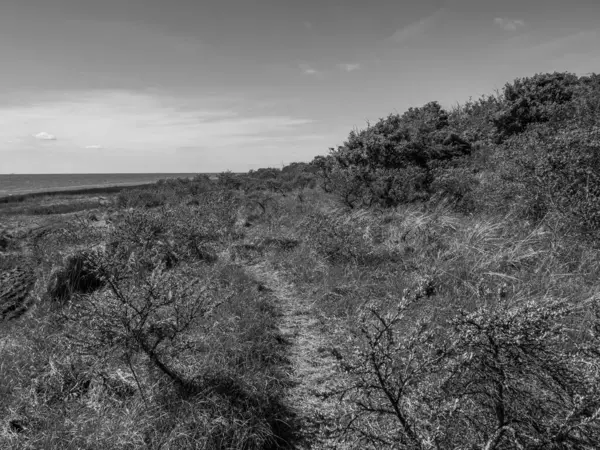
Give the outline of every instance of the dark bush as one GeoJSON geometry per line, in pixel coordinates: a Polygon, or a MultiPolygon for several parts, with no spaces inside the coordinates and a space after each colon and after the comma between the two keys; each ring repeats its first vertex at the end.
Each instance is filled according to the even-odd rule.
{"type": "Polygon", "coordinates": [[[0,232],[0,251],[6,251],[11,243],[11,240],[8,235],[2,232],[0,232]]]}
{"type": "Polygon", "coordinates": [[[105,281],[101,276],[96,265],[98,256],[98,252],[88,251],[79,251],[66,257],[62,266],[53,271],[48,287],[47,291],[51,299],[57,301],[69,301],[74,294],[89,294],[99,289],[104,286],[105,281]]]}
{"type": "Polygon", "coordinates": [[[562,118],[561,113],[565,111],[561,107],[571,101],[576,94],[579,83],[579,78],[575,74],[555,72],[551,74],[538,74],[529,78],[516,79],[513,83],[506,84],[503,94],[503,104],[501,109],[496,115],[493,120],[499,140],[502,140],[513,135],[521,133],[531,124],[548,122],[552,119],[556,120],[562,118]]]}
{"type": "Polygon", "coordinates": [[[450,128],[448,113],[436,102],[431,102],[420,108],[411,108],[403,115],[391,115],[360,132],[352,131],[344,145],[332,150],[327,158],[317,158],[312,162],[322,175],[326,188],[338,194],[348,206],[371,205],[375,204],[387,207],[428,198],[431,185],[435,177],[434,168],[441,162],[449,161],[470,154],[472,145],[456,131],[450,128]]]}

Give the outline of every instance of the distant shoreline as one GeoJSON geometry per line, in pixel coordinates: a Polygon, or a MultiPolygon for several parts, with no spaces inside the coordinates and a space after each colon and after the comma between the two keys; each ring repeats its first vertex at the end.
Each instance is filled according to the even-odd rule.
{"type": "Polygon", "coordinates": [[[9,194],[0,194],[0,203],[16,203],[24,201],[31,198],[47,196],[68,195],[74,195],[91,194],[95,193],[99,194],[104,193],[115,193],[127,189],[132,189],[156,183],[155,181],[143,182],[145,183],[129,184],[107,185],[101,185],[82,187],[70,187],[48,190],[39,190],[28,192],[9,194]]]}
{"type": "Polygon", "coordinates": [[[150,174],[141,173],[137,174],[26,174],[0,174],[0,181],[12,178],[29,177],[67,177],[71,176],[82,177],[89,175],[92,177],[109,177],[120,176],[127,177],[127,175],[138,176],[142,175],[159,177],[153,179],[121,180],[116,179],[103,182],[97,182],[101,180],[90,179],[88,184],[76,184],[48,183],[48,186],[40,186],[28,185],[14,186],[16,189],[2,189],[2,183],[0,182],[0,203],[17,203],[33,197],[62,195],[71,195],[111,193],[115,193],[125,189],[130,189],[149,185],[157,182],[163,179],[176,179],[181,178],[190,179],[198,175],[205,175],[213,178],[217,176],[217,173],[155,173],[150,174]]]}

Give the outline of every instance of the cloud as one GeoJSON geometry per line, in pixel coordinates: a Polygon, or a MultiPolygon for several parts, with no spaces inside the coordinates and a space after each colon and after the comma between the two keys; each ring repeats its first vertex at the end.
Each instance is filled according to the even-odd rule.
{"type": "Polygon", "coordinates": [[[310,65],[308,64],[303,63],[305,64],[300,64],[299,67],[304,74],[309,75],[317,75],[321,73],[310,65]]]}
{"type": "Polygon", "coordinates": [[[338,68],[347,72],[350,72],[361,69],[361,65],[357,63],[344,63],[342,64],[337,64],[338,68]]]}
{"type": "Polygon", "coordinates": [[[243,145],[251,141],[278,142],[282,137],[308,133],[305,127],[314,126],[313,119],[269,112],[254,111],[246,101],[232,103],[229,97],[221,101],[210,97],[180,98],[157,93],[143,93],[124,91],[90,91],[86,92],[64,92],[54,97],[34,98],[20,105],[0,105],[0,152],[28,148],[37,148],[35,140],[47,141],[56,139],[55,135],[45,132],[35,134],[34,130],[51,129],[60,137],[61,147],[64,151],[77,151],[84,148],[91,149],[105,148],[141,152],[153,151],[166,153],[179,147],[196,146],[216,149],[243,145]],[[27,136],[32,136],[29,141],[24,138],[19,145],[14,143],[27,136]],[[102,142],[101,146],[89,142],[102,142]]]}
{"type": "Polygon", "coordinates": [[[39,140],[50,141],[52,141],[57,140],[56,136],[46,132],[41,132],[36,134],[32,137],[34,137],[39,140]]]}
{"type": "Polygon", "coordinates": [[[525,22],[521,19],[514,19],[500,18],[498,17],[493,20],[495,24],[500,26],[506,31],[516,31],[520,27],[525,27],[525,22]]]}
{"type": "Polygon", "coordinates": [[[444,8],[440,8],[432,14],[417,21],[411,23],[397,30],[393,35],[385,40],[398,44],[403,44],[410,40],[412,40],[422,35],[434,25],[439,19],[445,10],[444,8]]]}
{"type": "Polygon", "coordinates": [[[306,21],[304,22],[303,23],[304,27],[309,30],[313,28],[313,24],[310,22],[306,21]]]}

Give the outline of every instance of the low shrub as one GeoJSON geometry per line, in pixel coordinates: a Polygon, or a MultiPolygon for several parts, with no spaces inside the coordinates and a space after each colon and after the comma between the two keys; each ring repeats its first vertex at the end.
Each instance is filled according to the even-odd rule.
{"type": "Polygon", "coordinates": [[[590,350],[597,345],[596,336],[587,332],[583,339],[569,332],[570,325],[583,312],[580,308],[565,301],[545,298],[507,302],[499,298],[497,303],[480,307],[472,312],[460,312],[451,322],[451,326],[438,327],[428,314],[425,305],[428,294],[407,292],[394,306],[368,305],[361,316],[352,346],[347,353],[340,354],[341,366],[350,376],[349,386],[341,391],[352,405],[345,432],[353,432],[363,448],[404,448],[408,449],[473,447],[486,449],[517,448],[573,448],[592,449],[600,436],[600,392],[597,388],[600,375],[597,358],[590,350]],[[416,319],[413,305],[421,303],[416,319]]]}
{"type": "Polygon", "coordinates": [[[315,211],[304,219],[302,228],[308,243],[315,251],[325,257],[333,264],[345,263],[364,264],[369,262],[373,256],[373,250],[369,240],[365,233],[365,228],[361,227],[360,220],[365,218],[365,214],[345,214],[341,212],[330,211],[326,213],[315,211]]]}
{"type": "Polygon", "coordinates": [[[76,294],[89,294],[103,287],[105,282],[98,270],[96,263],[98,257],[96,253],[102,250],[94,251],[79,251],[64,258],[63,264],[52,272],[48,286],[47,292],[51,300],[56,301],[68,301],[76,294]]]}

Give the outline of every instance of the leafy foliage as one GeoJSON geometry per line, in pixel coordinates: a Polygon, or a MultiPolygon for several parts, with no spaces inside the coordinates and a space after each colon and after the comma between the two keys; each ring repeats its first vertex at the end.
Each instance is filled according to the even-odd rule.
{"type": "Polygon", "coordinates": [[[493,119],[500,139],[516,134],[523,133],[529,124],[547,122],[561,114],[561,107],[572,100],[575,95],[579,82],[578,77],[572,74],[555,72],[551,74],[538,74],[529,78],[517,79],[512,83],[507,84],[504,89],[504,103],[502,109],[493,119]]]}
{"type": "Polygon", "coordinates": [[[566,128],[556,132],[544,126],[538,126],[523,134],[508,141],[506,158],[510,160],[508,176],[522,183],[533,207],[532,212],[538,211],[537,216],[553,211],[565,217],[565,223],[578,230],[594,234],[600,225],[600,136],[599,129],[566,128]]]}
{"type": "Polygon", "coordinates": [[[403,115],[391,115],[360,132],[352,131],[344,145],[332,150],[326,159],[316,159],[313,163],[325,176],[329,184],[329,188],[337,192],[348,206],[374,205],[391,206],[427,198],[430,185],[434,178],[434,166],[471,153],[471,145],[449,127],[448,114],[437,102],[431,102],[420,108],[411,108],[403,115]]]}

